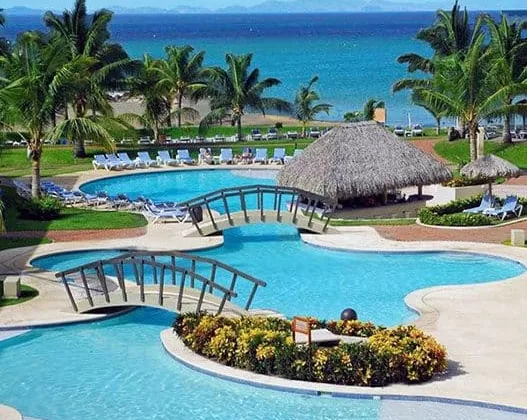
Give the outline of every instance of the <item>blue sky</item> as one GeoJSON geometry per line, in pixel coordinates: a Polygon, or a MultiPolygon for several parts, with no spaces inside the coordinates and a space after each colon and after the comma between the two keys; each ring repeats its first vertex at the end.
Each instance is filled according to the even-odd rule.
{"type": "MultiPolygon", "coordinates": [[[[190,5],[196,7],[205,7],[213,9],[226,6],[237,5],[249,6],[261,3],[265,0],[166,0],[162,2],[153,2],[150,0],[88,0],[88,5],[90,9],[113,6],[112,5],[131,7],[149,6],[163,8],[169,8],[184,5],[190,5]]],[[[492,10],[509,9],[526,9],[527,5],[525,0],[500,0],[496,1],[488,0],[463,0],[462,5],[473,10],[494,9],[492,10]]],[[[58,9],[71,8],[74,0],[26,0],[22,2],[19,0],[5,0],[0,3],[2,7],[25,6],[30,8],[45,9],[58,9]]],[[[450,8],[454,0],[392,0],[393,3],[403,3],[432,4],[434,9],[438,4],[445,8],[450,8]]],[[[322,4],[326,0],[319,0],[322,4]]],[[[283,0],[286,1],[295,1],[293,0],[283,0]]]]}

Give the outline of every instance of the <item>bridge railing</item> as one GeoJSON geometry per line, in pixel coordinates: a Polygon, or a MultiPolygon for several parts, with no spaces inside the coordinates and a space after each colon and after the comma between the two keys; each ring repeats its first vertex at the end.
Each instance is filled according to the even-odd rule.
{"type": "Polygon", "coordinates": [[[214,230],[218,230],[217,220],[212,209],[219,210],[223,217],[226,216],[230,225],[234,227],[233,213],[243,212],[245,220],[249,224],[248,211],[259,210],[261,222],[266,221],[265,210],[272,210],[276,212],[276,221],[280,223],[282,214],[285,211],[292,213],[293,223],[297,224],[299,210],[309,217],[308,227],[312,227],[314,217],[324,222],[323,231],[326,231],[333,212],[337,206],[337,201],[303,190],[289,187],[265,185],[251,185],[221,189],[189,200],[180,204],[188,209],[193,223],[198,232],[203,235],[200,225],[202,221],[197,215],[196,208],[207,213],[214,230]],[[247,197],[256,197],[256,205],[253,209],[248,203],[247,197]],[[235,203],[240,205],[233,209],[232,201],[233,197],[235,203]]]}
{"type": "Polygon", "coordinates": [[[127,277],[131,277],[139,289],[140,302],[145,302],[145,286],[157,285],[158,305],[164,306],[164,286],[179,286],[178,291],[176,309],[181,312],[185,288],[189,288],[199,290],[199,296],[196,308],[196,313],[200,312],[207,293],[211,294],[218,293],[221,299],[216,313],[220,314],[224,309],[226,302],[238,297],[238,286],[240,281],[250,284],[250,291],[244,305],[244,309],[248,310],[252,304],[258,287],[266,287],[265,282],[226,264],[216,260],[176,251],[166,252],[130,252],[108,259],[96,261],[57,273],[56,277],[62,279],[67,294],[74,311],[78,312],[78,306],[67,277],[73,274],[79,274],[89,307],[95,307],[92,294],[93,289],[89,286],[87,273],[94,272],[106,303],[110,307],[112,295],[108,288],[109,267],[112,271],[110,277],[117,278],[117,285],[121,292],[120,302],[128,303],[127,277]],[[228,287],[221,284],[217,277],[220,270],[228,275],[228,287]],[[147,275],[151,275],[151,283],[145,282],[147,275]],[[131,273],[126,273],[126,267],[131,267],[131,273]]]}

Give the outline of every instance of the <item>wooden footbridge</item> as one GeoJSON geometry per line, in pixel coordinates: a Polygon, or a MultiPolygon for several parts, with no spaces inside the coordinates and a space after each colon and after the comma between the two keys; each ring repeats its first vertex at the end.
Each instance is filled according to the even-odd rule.
{"type": "Polygon", "coordinates": [[[329,223],[331,216],[337,205],[337,201],[299,189],[287,187],[264,185],[247,186],[228,188],[209,193],[180,204],[183,207],[187,208],[190,214],[194,228],[187,231],[186,236],[208,236],[224,230],[249,224],[264,223],[282,223],[292,225],[300,229],[315,233],[325,233],[329,231],[329,223]]]}
{"type": "Polygon", "coordinates": [[[74,312],[85,312],[103,308],[125,306],[144,306],[165,308],[179,313],[194,312],[199,313],[203,311],[219,314],[225,312],[240,314],[246,314],[252,303],[258,287],[265,287],[266,283],[232,267],[215,260],[175,251],[169,252],[129,252],[110,259],[96,261],[57,273],[56,277],[62,280],[74,312]],[[248,295],[244,300],[239,289],[246,290],[248,295]],[[240,306],[231,301],[236,298],[240,306]],[[240,283],[246,283],[240,288],[240,283]]]}

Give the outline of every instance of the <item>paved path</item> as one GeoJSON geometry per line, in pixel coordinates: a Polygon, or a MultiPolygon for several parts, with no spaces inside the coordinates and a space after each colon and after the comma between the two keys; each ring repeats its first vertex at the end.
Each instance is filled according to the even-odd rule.
{"type": "Polygon", "coordinates": [[[446,164],[450,164],[450,162],[436,153],[434,149],[435,144],[436,144],[441,140],[433,139],[421,139],[417,140],[412,140],[411,143],[412,144],[424,152],[432,156],[439,161],[446,164]]]}

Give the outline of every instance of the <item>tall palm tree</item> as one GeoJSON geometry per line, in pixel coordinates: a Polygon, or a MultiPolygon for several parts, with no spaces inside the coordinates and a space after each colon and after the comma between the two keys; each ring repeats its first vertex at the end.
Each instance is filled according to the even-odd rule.
{"type": "Polygon", "coordinates": [[[172,105],[175,101],[178,127],[181,127],[182,117],[187,116],[194,118],[199,116],[198,112],[194,109],[190,107],[182,107],[183,98],[188,98],[196,100],[204,96],[206,85],[205,71],[203,67],[205,52],[203,51],[193,54],[194,48],[188,45],[181,47],[173,46],[169,46],[165,48],[167,59],[158,61],[158,69],[160,76],[160,84],[163,85],[167,93],[168,115],[167,124],[171,126],[172,105]]]}
{"type": "Polygon", "coordinates": [[[130,81],[131,95],[140,97],[144,106],[144,111],[142,115],[130,114],[124,114],[122,117],[129,121],[138,122],[144,127],[153,131],[155,139],[159,139],[160,130],[163,124],[167,119],[170,112],[166,98],[168,93],[164,86],[160,81],[160,74],[158,71],[159,62],[148,55],[145,54],[138,72],[130,81]]]}
{"type": "MultiPolygon", "coordinates": [[[[89,108],[95,114],[94,103],[99,101],[90,97],[104,94],[105,90],[120,87],[124,73],[132,64],[123,48],[118,44],[109,44],[110,35],[108,27],[113,15],[111,11],[104,9],[98,10],[91,15],[87,14],[86,0],[76,0],[73,10],[66,10],[60,16],[48,11],[44,16],[45,23],[52,31],[52,35],[67,46],[72,61],[79,57],[89,57],[95,60],[88,68],[83,68],[84,74],[79,74],[76,81],[67,92],[64,92],[66,102],[71,104],[76,117],[81,119],[89,108]]],[[[81,157],[85,156],[84,143],[80,138],[74,139],[76,156],[81,157]]]]}
{"type": "Polygon", "coordinates": [[[385,108],[385,102],[383,101],[377,101],[376,99],[372,98],[365,103],[363,111],[363,116],[364,120],[369,121],[375,120],[374,119],[375,113],[375,109],[380,108],[385,108]]]}
{"type": "MultiPolygon", "coordinates": [[[[479,32],[479,23],[474,27],[471,26],[467,9],[462,10],[457,0],[450,12],[438,9],[435,23],[430,27],[419,31],[416,39],[428,43],[434,52],[434,56],[441,57],[446,57],[456,53],[464,54],[468,49],[479,32]]],[[[426,58],[414,53],[401,55],[398,59],[399,63],[408,65],[408,71],[412,73],[418,70],[428,73],[434,73],[434,63],[432,58],[426,58]]]]}
{"type": "Polygon", "coordinates": [[[277,78],[267,78],[260,81],[260,70],[257,68],[250,70],[253,54],[237,55],[228,53],[226,57],[227,69],[219,68],[211,68],[206,71],[209,81],[206,92],[210,99],[211,112],[199,123],[201,132],[209,125],[229,113],[233,122],[237,127],[238,138],[242,139],[242,117],[246,110],[255,110],[264,114],[271,109],[280,112],[291,112],[291,105],[282,99],[271,97],[263,97],[264,91],[281,83],[277,78]]]}
{"type": "MultiPolygon", "coordinates": [[[[7,41],[4,37],[0,37],[0,56],[3,55],[7,54],[7,53],[9,49],[9,45],[7,41]]],[[[3,9],[0,8],[0,28],[4,27],[5,23],[5,17],[3,13],[3,9]]]]}
{"type": "MultiPolygon", "coordinates": [[[[502,15],[500,21],[496,22],[491,16],[486,16],[485,21],[489,30],[491,40],[490,44],[492,65],[491,71],[496,88],[503,88],[517,84],[527,83],[527,38],[523,35],[527,29],[527,21],[513,22],[508,20],[506,15],[502,15]]],[[[511,114],[507,113],[503,115],[504,123],[503,142],[508,143],[512,142],[511,135],[511,114]]],[[[515,98],[511,94],[504,99],[504,106],[508,107],[511,106],[515,98]]]]}
{"type": "Polygon", "coordinates": [[[63,75],[62,71],[67,59],[64,49],[54,44],[47,43],[40,34],[33,32],[28,32],[19,36],[12,52],[8,55],[0,58],[0,66],[4,79],[9,82],[2,88],[2,95],[5,107],[4,111],[9,115],[9,119],[14,122],[13,126],[23,127],[29,134],[28,145],[29,153],[32,164],[32,197],[38,197],[40,193],[40,162],[43,149],[43,141],[46,129],[51,120],[54,91],[50,86],[58,83],[63,75]]]}
{"type": "Polygon", "coordinates": [[[302,131],[301,136],[305,138],[306,132],[306,127],[309,121],[315,119],[316,115],[322,112],[328,114],[333,105],[325,103],[315,103],[321,99],[319,95],[313,88],[314,84],[318,82],[319,78],[318,76],[314,76],[306,86],[301,86],[295,97],[295,109],[296,117],[302,124],[302,131]]]}

